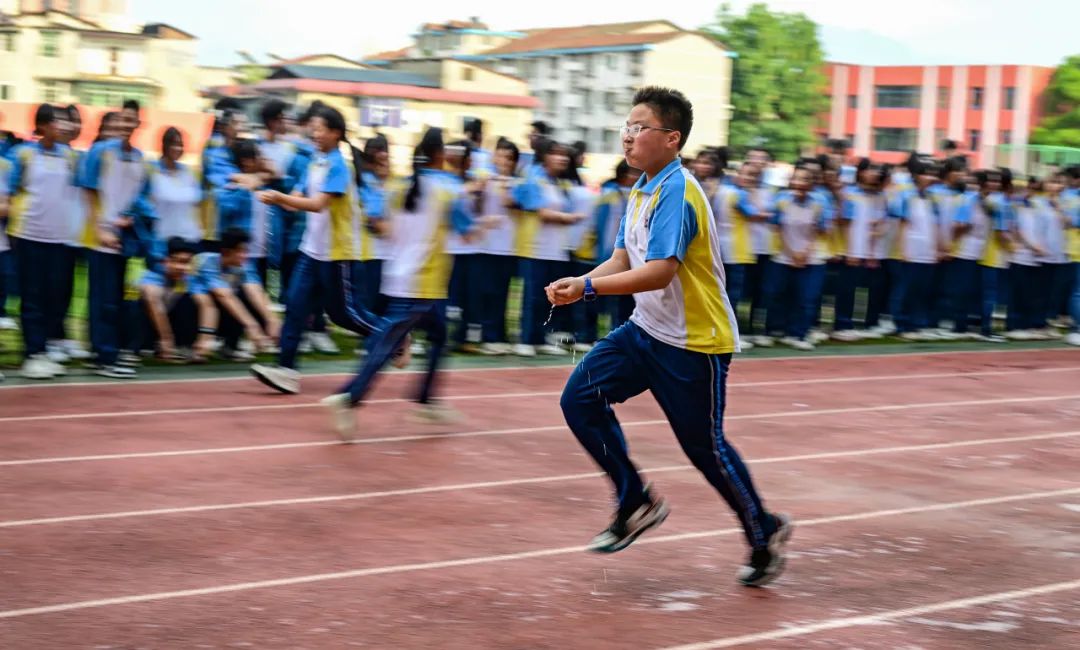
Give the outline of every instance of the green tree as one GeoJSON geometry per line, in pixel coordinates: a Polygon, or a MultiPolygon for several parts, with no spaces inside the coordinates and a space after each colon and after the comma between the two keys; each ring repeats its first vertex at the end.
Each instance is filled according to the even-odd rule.
{"type": "Polygon", "coordinates": [[[718,10],[715,22],[704,29],[735,53],[731,98],[733,113],[729,129],[729,146],[736,152],[743,152],[750,145],[765,145],[777,159],[792,159],[815,140],[813,129],[820,115],[828,109],[823,51],[817,35],[817,25],[803,14],[771,12],[764,3],[751,5],[745,15],[735,15],[726,3],[718,10]]]}
{"type": "Polygon", "coordinates": [[[1064,146],[1080,148],[1080,55],[1072,55],[1056,69],[1043,95],[1045,116],[1032,134],[1032,144],[1064,146]]]}

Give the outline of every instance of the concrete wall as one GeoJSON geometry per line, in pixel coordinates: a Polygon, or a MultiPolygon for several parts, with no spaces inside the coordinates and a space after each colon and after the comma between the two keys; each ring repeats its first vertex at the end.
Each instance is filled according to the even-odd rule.
{"type": "Polygon", "coordinates": [[[731,112],[730,99],[732,61],[725,52],[707,37],[695,34],[686,34],[654,45],[645,58],[645,69],[643,85],[656,85],[674,88],[684,93],[694,106],[694,125],[684,151],[692,152],[704,146],[726,145],[731,112]]]}

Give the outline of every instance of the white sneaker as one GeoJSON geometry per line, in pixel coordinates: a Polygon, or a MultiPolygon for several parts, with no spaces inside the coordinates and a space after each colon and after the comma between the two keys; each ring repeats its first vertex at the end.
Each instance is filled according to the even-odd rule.
{"type": "Polygon", "coordinates": [[[25,360],[21,368],[20,373],[23,378],[35,380],[46,380],[54,377],[52,364],[45,355],[36,355],[25,360]]]}
{"type": "Polygon", "coordinates": [[[790,336],[785,336],[779,340],[779,343],[786,346],[793,347],[797,344],[800,340],[790,336]]]}
{"type": "Polygon", "coordinates": [[[221,357],[228,361],[244,363],[253,361],[256,357],[253,353],[238,347],[237,349],[232,349],[226,348],[221,351],[221,357]]]}
{"type": "Polygon", "coordinates": [[[885,334],[883,334],[875,328],[867,330],[856,330],[859,339],[872,340],[877,340],[883,338],[885,334]]]}
{"type": "Polygon", "coordinates": [[[80,342],[68,339],[62,342],[63,349],[71,360],[85,360],[91,357],[90,352],[85,349],[80,342]]]}
{"type": "Polygon", "coordinates": [[[420,342],[413,342],[409,348],[411,356],[418,357],[424,357],[427,353],[427,349],[424,343],[420,342]]]}
{"type": "Polygon", "coordinates": [[[340,349],[329,335],[325,332],[311,332],[307,334],[308,340],[315,351],[322,354],[336,355],[340,353],[340,349]]]}
{"type": "Polygon", "coordinates": [[[577,353],[583,353],[587,354],[589,352],[594,348],[593,344],[583,343],[574,343],[571,347],[572,352],[577,353]]]}
{"type": "Polygon", "coordinates": [[[339,437],[345,442],[350,443],[355,440],[356,426],[356,419],[350,404],[350,396],[346,394],[335,394],[320,400],[320,404],[325,407],[330,415],[332,428],[339,437]]]}
{"type": "Polygon", "coordinates": [[[1058,340],[1062,338],[1062,334],[1055,329],[1051,327],[1047,327],[1039,331],[1039,334],[1044,337],[1044,340],[1058,340]]]}
{"type": "Polygon", "coordinates": [[[537,351],[535,347],[531,345],[523,344],[519,344],[513,345],[512,352],[515,356],[531,358],[537,356],[537,351]]]}
{"type": "Polygon", "coordinates": [[[744,352],[754,349],[755,344],[749,340],[740,340],[740,349],[744,352]]]}
{"type": "Polygon", "coordinates": [[[117,379],[132,379],[137,377],[137,373],[136,368],[116,365],[104,366],[96,370],[95,374],[99,376],[117,379]]]}
{"type": "Polygon", "coordinates": [[[841,342],[851,342],[859,340],[862,337],[855,330],[850,329],[846,330],[833,331],[831,338],[834,340],[841,342]]]}
{"type": "Polygon", "coordinates": [[[1027,341],[1032,340],[1032,333],[1027,330],[1012,330],[1006,332],[1004,335],[1007,339],[1019,341],[1027,341]]]}
{"type": "Polygon", "coordinates": [[[874,330],[879,333],[883,336],[890,336],[896,333],[897,329],[894,323],[886,321],[878,325],[874,330]]]}
{"type": "Polygon", "coordinates": [[[942,338],[939,334],[935,329],[923,329],[918,332],[922,338],[923,341],[933,341],[942,340],[942,338]]]}
{"type": "Polygon", "coordinates": [[[119,352],[116,365],[128,367],[137,367],[141,362],[141,358],[136,354],[128,350],[123,350],[119,352]]]}
{"type": "Polygon", "coordinates": [[[239,351],[248,353],[253,354],[256,352],[256,347],[254,343],[250,339],[246,339],[246,338],[239,341],[236,349],[239,351]]]}
{"type": "Polygon", "coordinates": [[[285,394],[300,394],[300,373],[293,369],[276,366],[271,366],[260,364],[250,366],[250,371],[254,377],[267,386],[285,394]]]}
{"type": "Polygon", "coordinates": [[[808,340],[796,340],[790,344],[793,349],[801,351],[811,351],[815,349],[815,344],[808,340]]]}
{"type": "Polygon", "coordinates": [[[62,364],[69,363],[71,360],[64,349],[61,341],[54,341],[47,344],[46,355],[49,360],[55,364],[62,364]]]}
{"type": "Polygon", "coordinates": [[[1066,344],[1074,346],[1080,346],[1080,332],[1072,332],[1065,336],[1064,341],[1066,344]]]}
{"type": "Polygon", "coordinates": [[[913,331],[915,332],[906,332],[899,334],[899,338],[909,341],[917,342],[926,340],[921,332],[913,331]]]}
{"type": "Polygon", "coordinates": [[[313,346],[309,337],[311,333],[307,333],[302,337],[298,347],[298,352],[301,354],[311,354],[314,350],[313,346]]]}
{"type": "Polygon", "coordinates": [[[753,337],[752,341],[756,346],[764,348],[770,348],[774,346],[776,342],[774,338],[769,336],[762,335],[762,336],[753,337]]]}
{"type": "Polygon", "coordinates": [[[559,346],[550,344],[546,344],[538,347],[536,350],[539,354],[550,356],[565,356],[569,353],[565,349],[559,346]]]}
{"type": "Polygon", "coordinates": [[[53,361],[52,359],[47,358],[45,360],[49,367],[50,373],[55,377],[66,376],[66,368],[59,363],[53,361]]]}
{"type": "Polygon", "coordinates": [[[497,356],[506,354],[506,352],[502,346],[502,344],[496,343],[485,343],[480,346],[479,350],[480,354],[487,356],[497,356]]]}
{"type": "Polygon", "coordinates": [[[828,341],[829,337],[828,334],[818,330],[814,330],[809,332],[807,336],[807,340],[816,345],[828,341]]]}
{"type": "Polygon", "coordinates": [[[13,319],[9,317],[2,317],[0,320],[0,331],[7,330],[17,330],[18,326],[17,322],[13,319]]]}
{"type": "Polygon", "coordinates": [[[460,422],[463,418],[461,413],[449,406],[437,403],[430,403],[426,404],[419,404],[410,414],[410,419],[415,422],[433,424],[454,424],[460,422]]]}

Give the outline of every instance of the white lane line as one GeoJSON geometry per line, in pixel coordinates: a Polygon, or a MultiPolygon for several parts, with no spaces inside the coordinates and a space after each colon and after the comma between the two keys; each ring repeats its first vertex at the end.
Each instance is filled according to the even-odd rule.
{"type": "MultiPolygon", "coordinates": [[[[1003,355],[1021,353],[1032,354],[1053,352],[1057,355],[1065,353],[1079,353],[1080,349],[1063,345],[1059,347],[992,350],[956,350],[882,353],[836,354],[807,356],[796,353],[786,356],[758,358],[736,357],[737,364],[847,359],[931,357],[978,354],[1003,355]]],[[[0,391],[27,389],[52,389],[69,387],[150,385],[157,384],[216,382],[240,380],[251,381],[250,375],[238,374],[225,377],[199,377],[193,378],[67,382],[0,385],[0,391]]],[[[464,372],[468,373],[485,372],[551,370],[556,369],[567,371],[573,368],[572,364],[458,368],[445,370],[450,373],[464,372]]],[[[352,372],[303,374],[304,378],[337,377],[350,376],[352,372]]],[[[391,374],[420,374],[425,370],[394,370],[391,374]]]]}
{"type": "MultiPolygon", "coordinates": [[[[0,521],[0,528],[10,528],[102,520],[208,512],[228,510],[319,504],[425,494],[523,485],[567,482],[602,477],[600,471],[549,476],[430,486],[415,488],[297,498],[254,501],[79,515],[0,521]]],[[[963,447],[1066,438],[1080,435],[1080,431],[1061,432],[914,445],[871,448],[763,458],[747,460],[752,466],[768,464],[880,455],[897,453],[931,451],[963,447]]],[[[642,469],[646,475],[694,470],[692,465],[673,465],[642,469]]]]}
{"type": "Polygon", "coordinates": [[[885,623],[902,619],[958,609],[963,609],[1080,589],[1080,580],[1072,580],[1007,591],[986,594],[900,609],[888,610],[872,614],[823,620],[815,623],[785,627],[780,629],[664,648],[663,650],[711,650],[815,634],[820,632],[885,623]]]}
{"type": "MultiPolygon", "coordinates": [[[[58,463],[133,459],[279,450],[341,445],[340,441],[329,440],[273,444],[130,453],[20,459],[0,461],[0,467],[58,463]]],[[[1072,395],[980,400],[902,404],[810,410],[802,410],[726,416],[725,421],[765,420],[865,412],[886,412],[941,407],[958,407],[1058,401],[1080,399],[1080,394],[1072,395]]],[[[549,426],[394,436],[360,439],[354,442],[361,445],[520,434],[565,431],[565,424],[549,426]]],[[[668,423],[664,418],[620,423],[623,427],[660,425],[668,423]]]]}
{"type": "MultiPolygon", "coordinates": [[[[1080,372],[1080,366],[1058,368],[942,373],[876,375],[860,377],[833,377],[744,382],[733,382],[728,385],[728,389],[793,385],[832,384],[877,381],[903,381],[951,378],[969,378],[1020,375],[1035,372],[1080,372]]],[[[156,410],[97,412],[45,415],[0,417],[0,423],[10,422],[58,421],[80,419],[138,417],[165,415],[241,412],[261,410],[288,410],[318,407],[318,402],[301,402],[296,403],[165,409],[156,410]]],[[[502,398],[537,397],[552,397],[561,395],[561,391],[526,392],[447,396],[443,400],[472,400],[502,398]]],[[[385,398],[368,401],[368,405],[411,402],[404,398],[385,398]]]]}
{"type": "MultiPolygon", "coordinates": [[[[447,569],[533,559],[584,552],[586,547],[575,545],[496,555],[478,556],[441,561],[369,567],[337,572],[304,575],[285,578],[227,584],[201,588],[139,594],[0,611],[0,619],[15,618],[87,609],[274,588],[365,577],[447,569]]],[[[1080,494],[1080,487],[1059,490],[1029,493],[895,509],[880,510],[796,521],[802,528],[845,522],[928,512],[937,512],[1023,501],[1030,501],[1080,494]]],[[[651,537],[638,540],[637,545],[659,544],[731,535],[743,533],[740,528],[721,529],[651,537]]]]}

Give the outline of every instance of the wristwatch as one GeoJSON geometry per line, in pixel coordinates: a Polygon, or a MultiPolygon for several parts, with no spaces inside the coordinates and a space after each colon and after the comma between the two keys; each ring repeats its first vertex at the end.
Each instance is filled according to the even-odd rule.
{"type": "Polygon", "coordinates": [[[583,300],[586,302],[591,302],[597,300],[597,294],[593,287],[591,277],[586,276],[584,280],[584,285],[583,300]]]}

